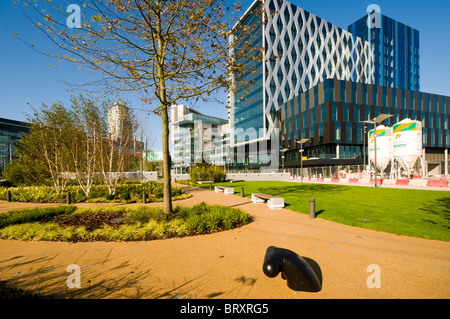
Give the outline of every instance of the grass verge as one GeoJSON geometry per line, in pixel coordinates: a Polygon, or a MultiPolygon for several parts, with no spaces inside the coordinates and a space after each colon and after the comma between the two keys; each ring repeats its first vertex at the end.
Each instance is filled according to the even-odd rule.
{"type": "MultiPolygon", "coordinates": [[[[444,191],[384,188],[323,184],[280,182],[261,182],[216,183],[215,185],[234,187],[236,193],[240,194],[240,189],[244,186],[244,195],[250,198],[252,193],[263,193],[284,198],[286,208],[298,212],[308,214],[310,197],[315,199],[316,216],[325,219],[348,225],[408,236],[446,241],[450,241],[450,192],[444,191]]],[[[195,185],[200,187],[209,188],[209,185],[195,185]]]]}

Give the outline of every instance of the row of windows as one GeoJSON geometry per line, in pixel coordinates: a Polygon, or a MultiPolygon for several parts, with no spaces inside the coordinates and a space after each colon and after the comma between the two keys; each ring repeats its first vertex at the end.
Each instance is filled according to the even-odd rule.
{"type": "Polygon", "coordinates": [[[330,101],[372,105],[380,107],[385,107],[408,110],[450,114],[450,97],[414,91],[395,89],[381,86],[362,84],[360,83],[328,79],[318,85],[299,95],[285,104],[296,104],[300,110],[305,111],[325,102],[330,101]]]}
{"type": "MultiPolygon", "coordinates": [[[[361,145],[367,142],[364,132],[364,128],[362,123],[334,121],[334,140],[328,139],[328,143],[340,143],[357,144],[361,145]]],[[[321,145],[324,143],[324,123],[317,124],[319,125],[306,127],[292,133],[286,135],[282,135],[281,141],[281,145],[288,147],[292,144],[295,150],[300,148],[298,143],[290,143],[294,140],[298,140],[302,138],[309,138],[306,147],[321,145]],[[315,134],[316,126],[318,134],[315,134]]],[[[450,147],[450,130],[444,129],[423,128],[422,132],[423,144],[424,147],[450,147]]],[[[366,127],[366,135],[369,128],[366,127]]]]}
{"type": "MultiPolygon", "coordinates": [[[[372,107],[368,105],[355,105],[347,103],[342,103],[342,108],[339,108],[337,102],[331,102],[331,108],[327,115],[327,103],[324,103],[312,109],[307,110],[299,114],[287,118],[283,124],[283,133],[289,133],[319,123],[331,121],[358,122],[374,118],[383,113],[394,115],[388,120],[386,120],[386,124],[391,126],[406,118],[421,121],[423,127],[435,129],[450,129],[449,120],[450,115],[448,114],[425,112],[419,112],[414,110],[372,107]]],[[[294,103],[289,104],[287,102],[284,106],[284,117],[287,114],[294,114],[294,103]],[[290,108],[289,113],[287,108],[290,108]]]]}

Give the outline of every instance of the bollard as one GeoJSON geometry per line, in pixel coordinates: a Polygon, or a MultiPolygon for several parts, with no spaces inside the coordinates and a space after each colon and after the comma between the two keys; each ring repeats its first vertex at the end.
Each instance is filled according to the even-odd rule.
{"type": "Polygon", "coordinates": [[[187,186],[189,186],[189,179],[187,179],[187,186]]]}
{"type": "Polygon", "coordinates": [[[142,200],[142,201],[145,205],[146,201],[146,193],[147,192],[143,191],[142,200]]]}
{"type": "Polygon", "coordinates": [[[316,217],[315,214],[315,200],[314,198],[310,198],[310,209],[309,214],[310,218],[314,218],[316,217]]]}
{"type": "Polygon", "coordinates": [[[244,197],[244,187],[241,187],[241,197],[244,197]]]}
{"type": "Polygon", "coordinates": [[[7,202],[11,202],[11,191],[8,190],[7,193],[7,202]]]}
{"type": "Polygon", "coordinates": [[[71,194],[69,191],[66,195],[66,204],[69,205],[71,204],[71,194]]]}
{"type": "Polygon", "coordinates": [[[209,186],[210,186],[210,190],[212,190],[212,183],[210,183],[209,186]]]}

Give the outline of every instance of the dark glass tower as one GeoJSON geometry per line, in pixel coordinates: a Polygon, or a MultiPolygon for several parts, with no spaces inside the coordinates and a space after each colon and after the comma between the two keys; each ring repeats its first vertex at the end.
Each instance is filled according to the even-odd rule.
{"type": "Polygon", "coordinates": [[[368,37],[369,29],[367,21],[368,17],[367,15],[348,26],[348,31],[366,41],[370,42],[374,53],[374,58],[375,68],[374,72],[375,82],[370,84],[416,91],[420,91],[419,58],[419,31],[386,16],[380,14],[379,27],[375,27],[370,28],[370,38],[368,37]]]}

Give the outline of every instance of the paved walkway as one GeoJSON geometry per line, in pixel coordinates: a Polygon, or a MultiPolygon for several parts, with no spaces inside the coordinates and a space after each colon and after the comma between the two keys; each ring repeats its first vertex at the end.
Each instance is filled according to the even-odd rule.
{"type": "MultiPolygon", "coordinates": [[[[243,209],[254,217],[254,222],[238,229],[207,235],[143,242],[105,242],[77,243],[55,242],[32,242],[0,240],[0,280],[9,280],[16,286],[69,298],[175,298],[179,297],[218,298],[424,298],[450,298],[450,243],[438,241],[413,238],[347,226],[297,213],[287,209],[271,210],[264,204],[254,204],[247,198],[185,186],[194,197],[173,203],[190,205],[204,201],[211,204],[222,204],[243,209]],[[319,265],[323,279],[322,290],[316,293],[292,291],[280,277],[269,278],[264,275],[262,266],[266,248],[272,245],[292,250],[302,256],[313,260],[319,265]],[[78,264],[81,270],[81,288],[68,289],[66,284],[69,274],[66,270],[69,264],[78,264]],[[380,288],[368,288],[367,281],[372,272],[367,272],[368,266],[374,264],[380,267],[380,288]]],[[[0,211],[32,205],[26,204],[0,202],[0,211]]]]}

